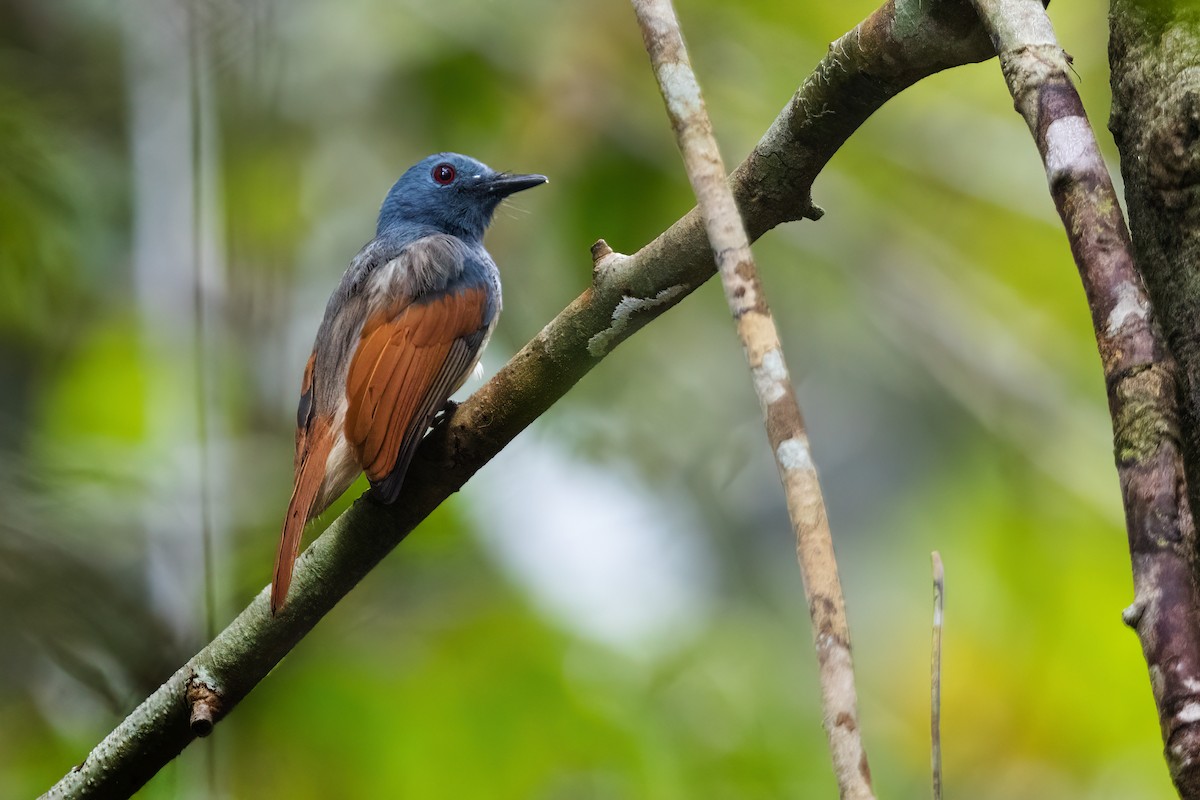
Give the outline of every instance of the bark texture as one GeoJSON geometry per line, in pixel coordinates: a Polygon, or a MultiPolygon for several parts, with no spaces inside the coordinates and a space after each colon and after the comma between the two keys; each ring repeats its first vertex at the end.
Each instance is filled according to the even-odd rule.
{"type": "MultiPolygon", "coordinates": [[[[1113,105],[1109,124],[1119,148],[1130,221],[1138,263],[1171,348],[1180,364],[1184,391],[1185,451],[1191,477],[1200,469],[1200,299],[1200,8],[1193,2],[1157,2],[1114,0],[1111,6],[1110,56],[1113,105]]],[[[1193,506],[1199,498],[1193,489],[1193,506]]]]}
{"type": "Polygon", "coordinates": [[[705,225],[724,290],[751,373],[793,527],[818,659],[823,718],[841,799],[874,800],[871,777],[860,728],[848,621],[825,505],[804,424],[776,326],[763,289],[741,217],[725,177],[725,170],[707,110],[689,59],[676,14],[669,0],[633,0],[645,43],[705,225]]]}
{"type": "MultiPolygon", "coordinates": [[[[1160,379],[1146,391],[1179,400],[1183,436],[1172,430],[1169,435],[1180,438],[1187,476],[1188,507],[1194,509],[1200,498],[1200,269],[1200,9],[1194,2],[1113,0],[1110,9],[1110,56],[1113,103],[1110,126],[1119,148],[1136,259],[1170,349],[1180,367],[1177,381],[1160,379]]],[[[1161,521],[1159,536],[1130,537],[1139,599],[1126,615],[1141,635],[1159,711],[1166,755],[1177,789],[1183,798],[1200,798],[1200,601],[1196,586],[1196,535],[1186,508],[1177,515],[1183,523],[1178,531],[1165,524],[1171,511],[1148,504],[1145,515],[1161,521]]],[[[1134,451],[1147,451],[1149,427],[1145,420],[1137,422],[1134,451]]],[[[1165,454],[1159,453],[1157,468],[1166,471],[1165,454]]]]}

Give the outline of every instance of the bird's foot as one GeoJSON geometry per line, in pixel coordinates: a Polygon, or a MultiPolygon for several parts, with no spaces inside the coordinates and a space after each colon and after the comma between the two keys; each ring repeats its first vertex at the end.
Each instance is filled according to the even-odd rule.
{"type": "Polygon", "coordinates": [[[435,429],[446,425],[457,409],[459,404],[453,400],[447,399],[441,409],[435,415],[431,423],[431,427],[435,429]]]}
{"type": "MultiPolygon", "coordinates": [[[[450,442],[449,422],[457,409],[459,404],[451,400],[447,400],[440,410],[436,413],[430,424],[430,428],[427,435],[430,437],[443,436],[446,443],[450,442]]],[[[455,466],[453,456],[440,460],[443,467],[452,470],[455,466]]],[[[453,447],[447,447],[446,451],[452,451],[453,447]]]]}

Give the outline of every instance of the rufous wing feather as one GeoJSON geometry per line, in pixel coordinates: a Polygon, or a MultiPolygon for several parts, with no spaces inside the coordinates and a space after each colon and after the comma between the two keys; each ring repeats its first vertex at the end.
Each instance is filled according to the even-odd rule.
{"type": "Polygon", "coordinates": [[[377,315],[366,324],[347,376],[347,411],[345,433],[372,485],[385,503],[394,500],[416,446],[433,417],[466,376],[475,361],[489,325],[485,317],[488,300],[484,287],[465,287],[428,300],[405,304],[397,313],[377,315]]]}

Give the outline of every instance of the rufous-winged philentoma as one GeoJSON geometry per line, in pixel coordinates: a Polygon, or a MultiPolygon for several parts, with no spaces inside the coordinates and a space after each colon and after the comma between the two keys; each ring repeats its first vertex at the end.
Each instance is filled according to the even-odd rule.
{"type": "Polygon", "coordinates": [[[447,401],[473,371],[497,321],[501,307],[500,273],[481,241],[496,208],[507,195],[547,182],[544,176],[501,173],[461,154],[439,153],[414,164],[393,186],[382,203],[375,237],[354,258],[328,303],[303,378],[297,417],[294,487],[282,528],[271,594],[272,615],[284,606],[304,528],[365,472],[375,498],[386,504],[396,500],[419,441],[447,401]]]}

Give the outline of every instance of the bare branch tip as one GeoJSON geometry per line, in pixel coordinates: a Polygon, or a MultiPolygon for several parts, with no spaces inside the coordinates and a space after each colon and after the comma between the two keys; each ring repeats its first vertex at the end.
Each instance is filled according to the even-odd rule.
{"type": "Polygon", "coordinates": [[[610,247],[604,239],[599,239],[591,248],[593,263],[593,284],[598,284],[605,273],[618,263],[629,258],[629,256],[616,252],[610,247]]]}
{"type": "Polygon", "coordinates": [[[189,726],[193,734],[199,737],[205,737],[211,734],[222,707],[222,698],[220,692],[199,676],[194,674],[188,683],[186,698],[190,708],[189,726]]]}
{"type": "Polygon", "coordinates": [[[600,262],[610,255],[614,252],[604,239],[600,238],[591,247],[591,252],[594,266],[599,266],[600,262]]]}
{"type": "Polygon", "coordinates": [[[612,253],[612,247],[608,247],[608,242],[599,238],[592,247],[592,264],[598,264],[612,253]]]}

